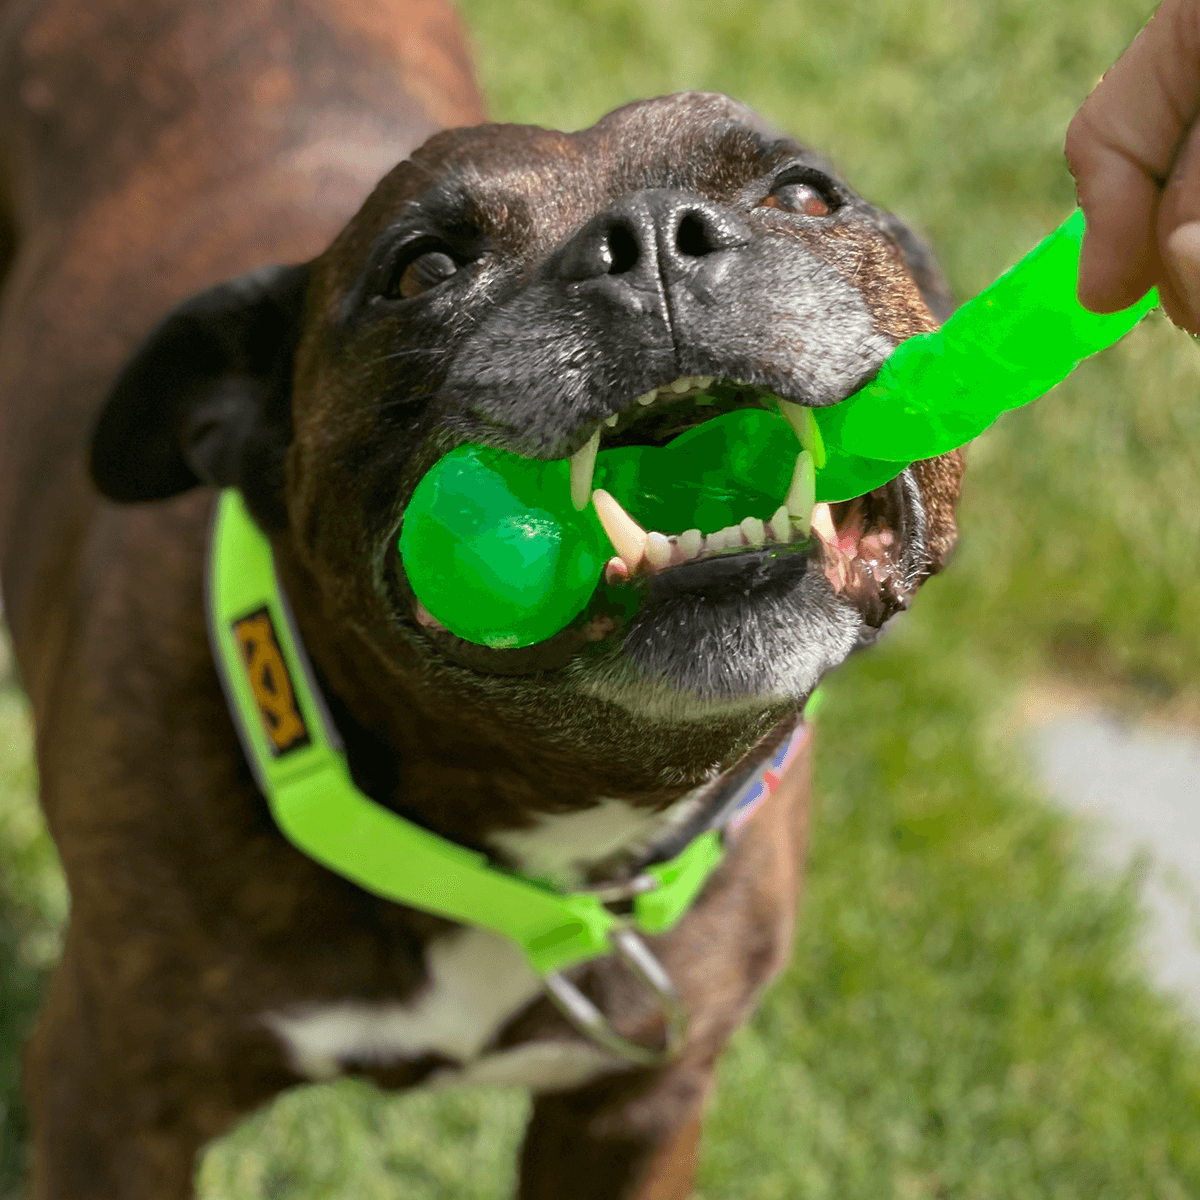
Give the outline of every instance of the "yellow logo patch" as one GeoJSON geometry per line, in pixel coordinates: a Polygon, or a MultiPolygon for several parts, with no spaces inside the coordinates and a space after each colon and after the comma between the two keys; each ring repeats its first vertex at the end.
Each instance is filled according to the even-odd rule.
{"type": "Polygon", "coordinates": [[[265,607],[233,623],[232,627],[239,644],[253,691],[264,722],[273,754],[277,756],[309,744],[309,735],[296,701],[291,679],[277,640],[268,610],[265,607]]]}

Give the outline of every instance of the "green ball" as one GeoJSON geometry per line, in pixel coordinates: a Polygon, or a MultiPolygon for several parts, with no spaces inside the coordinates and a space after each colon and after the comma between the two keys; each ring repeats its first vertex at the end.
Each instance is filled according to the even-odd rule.
{"type": "Polygon", "coordinates": [[[522,647],[545,640],[566,626],[587,604],[599,581],[608,543],[592,511],[577,513],[571,500],[568,460],[545,461],[528,459],[498,449],[469,444],[456,448],[436,463],[418,484],[405,512],[399,544],[405,572],[419,600],[449,631],[472,642],[498,648],[522,647]]]}

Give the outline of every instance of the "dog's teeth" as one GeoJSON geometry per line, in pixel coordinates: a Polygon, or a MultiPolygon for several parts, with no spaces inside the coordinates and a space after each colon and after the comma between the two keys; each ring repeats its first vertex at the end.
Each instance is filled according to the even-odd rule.
{"type": "Polygon", "coordinates": [[[696,384],[692,377],[679,377],[668,385],[670,392],[677,394],[681,394],[689,390],[696,384]]]}
{"type": "Polygon", "coordinates": [[[636,398],[636,404],[643,406],[648,406],[655,402],[657,394],[657,389],[651,389],[650,391],[636,398]]]}
{"type": "Polygon", "coordinates": [[[779,398],[780,410],[794,429],[802,448],[813,456],[815,470],[819,470],[825,465],[826,457],[823,441],[813,411],[809,408],[779,398]]]}
{"type": "Polygon", "coordinates": [[[747,517],[741,521],[739,527],[741,534],[747,545],[752,546],[762,545],[765,540],[765,529],[764,524],[760,519],[753,517],[747,517]]]}
{"type": "Polygon", "coordinates": [[[573,505],[577,511],[582,511],[586,506],[591,495],[595,463],[600,439],[600,431],[598,427],[587,443],[570,458],[570,488],[573,505]]]}
{"type": "Polygon", "coordinates": [[[616,426],[619,419],[619,413],[614,413],[604,421],[605,426],[612,428],[616,426]]]}
{"type": "Polygon", "coordinates": [[[786,543],[790,540],[790,523],[786,505],[781,505],[772,516],[766,524],[767,533],[775,542],[786,543]]]}
{"type": "Polygon", "coordinates": [[[628,582],[629,576],[629,569],[619,556],[613,556],[605,566],[604,574],[605,582],[611,586],[617,586],[628,582]]]}
{"type": "Polygon", "coordinates": [[[804,428],[800,436],[801,446],[813,455],[814,466],[818,471],[826,465],[826,454],[821,433],[814,412],[806,406],[803,410],[804,416],[804,428]]]}
{"type": "Polygon", "coordinates": [[[610,493],[601,488],[593,492],[592,499],[599,519],[614,548],[631,573],[639,566],[645,554],[647,539],[646,533],[610,493]]]}
{"type": "Polygon", "coordinates": [[[806,415],[808,411],[805,407],[779,398],[778,402],[781,413],[787,420],[792,427],[803,449],[811,449],[805,444],[806,436],[806,415]]]}
{"type": "Polygon", "coordinates": [[[803,449],[797,456],[792,479],[785,501],[785,505],[789,515],[799,523],[803,533],[807,535],[811,526],[812,511],[815,500],[815,472],[812,454],[803,449]]]}
{"type": "Polygon", "coordinates": [[[645,556],[648,562],[656,569],[661,569],[669,564],[672,552],[672,546],[666,535],[656,531],[652,531],[646,535],[645,556]]]}
{"type": "Polygon", "coordinates": [[[711,386],[714,380],[715,376],[699,376],[694,377],[696,385],[701,391],[705,390],[711,386]]]}
{"type": "Polygon", "coordinates": [[[812,510],[811,519],[811,528],[821,539],[831,545],[837,545],[837,536],[831,513],[830,506],[826,503],[816,504],[812,510]]]}
{"type": "Polygon", "coordinates": [[[679,535],[676,541],[678,546],[686,559],[695,558],[700,552],[704,541],[703,536],[698,528],[693,528],[679,535]]]}
{"type": "Polygon", "coordinates": [[[708,536],[706,546],[707,550],[720,550],[731,549],[742,545],[742,534],[740,526],[734,525],[719,530],[708,536]]]}

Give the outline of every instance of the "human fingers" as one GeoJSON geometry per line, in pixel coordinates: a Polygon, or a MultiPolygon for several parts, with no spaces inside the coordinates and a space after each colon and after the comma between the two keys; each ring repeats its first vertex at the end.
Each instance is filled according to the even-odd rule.
{"type": "Polygon", "coordinates": [[[1177,154],[1200,111],[1200,0],[1165,0],[1153,17],[1084,103],[1068,129],[1065,149],[1088,224],[1080,263],[1079,294],[1081,302],[1097,311],[1112,311],[1131,304],[1165,275],[1156,235],[1159,200],[1177,154]]]}
{"type": "Polygon", "coordinates": [[[1200,124],[1192,129],[1179,155],[1160,202],[1157,223],[1158,252],[1164,266],[1164,276],[1159,285],[1161,305],[1173,321],[1193,334],[1200,334],[1200,124]]]}

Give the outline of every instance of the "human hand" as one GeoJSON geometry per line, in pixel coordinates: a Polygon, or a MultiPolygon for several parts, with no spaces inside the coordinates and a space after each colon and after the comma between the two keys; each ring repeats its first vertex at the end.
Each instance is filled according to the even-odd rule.
{"type": "Polygon", "coordinates": [[[1200,102],[1200,0],[1164,0],[1149,22],[1089,96],[1067,129],[1065,151],[1088,224],[1080,262],[1078,292],[1081,303],[1092,311],[1111,312],[1130,305],[1154,285],[1158,287],[1162,306],[1174,322],[1194,334],[1200,333],[1200,102]]]}

